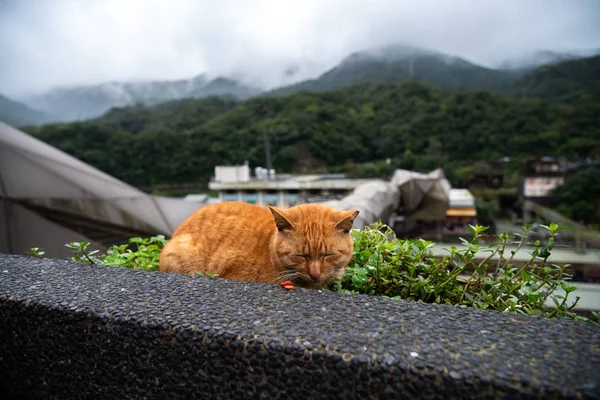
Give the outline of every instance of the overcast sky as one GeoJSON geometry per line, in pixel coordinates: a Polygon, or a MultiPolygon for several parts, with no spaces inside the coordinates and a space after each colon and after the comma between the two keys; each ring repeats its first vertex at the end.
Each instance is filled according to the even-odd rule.
{"type": "Polygon", "coordinates": [[[95,83],[117,80],[173,79],[186,78],[202,73],[240,77],[261,86],[273,86],[318,75],[353,51],[396,43],[412,44],[461,56],[471,61],[489,66],[537,50],[572,51],[600,49],[600,0],[290,0],[0,0],[0,93],[17,97],[54,86],[95,83]]]}

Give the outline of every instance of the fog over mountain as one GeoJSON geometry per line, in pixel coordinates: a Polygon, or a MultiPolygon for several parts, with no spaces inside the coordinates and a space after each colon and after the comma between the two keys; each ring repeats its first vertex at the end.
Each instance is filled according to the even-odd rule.
{"type": "Polygon", "coordinates": [[[600,2],[593,0],[562,1],[558,0],[453,0],[380,0],[376,2],[365,0],[258,0],[254,1],[234,0],[113,0],[91,1],[63,0],[0,0],[0,93],[19,101],[56,87],[103,84],[110,82],[126,82],[187,80],[205,73],[212,78],[224,77],[253,88],[270,89],[316,77],[331,69],[352,53],[399,43],[444,53],[484,67],[532,65],[549,54],[576,54],[600,48],[600,2]]]}
{"type": "Polygon", "coordinates": [[[192,78],[172,81],[151,81],[111,82],[98,84],[62,87],[54,88],[26,98],[26,103],[33,107],[47,112],[55,116],[55,121],[64,121],[83,120],[99,116],[111,108],[128,106],[136,104],[152,105],[168,101],[189,98],[200,98],[217,95],[222,96],[229,96],[239,99],[244,99],[260,93],[260,89],[247,86],[231,79],[220,77],[211,79],[203,74],[192,78]]]}

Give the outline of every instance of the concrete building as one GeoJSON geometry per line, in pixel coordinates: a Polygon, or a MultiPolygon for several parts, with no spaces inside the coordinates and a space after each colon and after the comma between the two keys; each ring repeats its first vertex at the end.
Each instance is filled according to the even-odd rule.
{"type": "Polygon", "coordinates": [[[301,203],[340,199],[349,194],[359,186],[378,180],[372,179],[346,179],[343,174],[283,175],[276,175],[272,169],[267,175],[263,168],[256,168],[256,176],[250,176],[248,163],[240,166],[215,166],[215,179],[209,183],[209,188],[218,192],[220,201],[241,201],[264,206],[271,205],[285,208],[301,203]]]}
{"type": "Polygon", "coordinates": [[[237,165],[233,166],[215,166],[215,180],[221,182],[246,182],[250,181],[250,170],[247,162],[241,166],[237,165]]]}
{"type": "Polygon", "coordinates": [[[563,184],[564,180],[565,170],[559,161],[551,157],[543,157],[543,158],[530,161],[525,164],[521,174],[521,180],[520,191],[522,196],[526,199],[531,199],[544,204],[548,199],[553,189],[563,184]]]}

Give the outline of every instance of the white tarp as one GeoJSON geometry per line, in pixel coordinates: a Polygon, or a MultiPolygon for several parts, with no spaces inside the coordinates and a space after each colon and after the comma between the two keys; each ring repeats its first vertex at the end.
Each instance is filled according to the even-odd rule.
{"type": "Polygon", "coordinates": [[[396,170],[390,182],[399,188],[402,206],[404,207],[405,215],[410,215],[411,219],[426,221],[443,220],[449,206],[450,192],[451,186],[448,180],[446,179],[442,169],[436,169],[427,174],[420,173],[406,170],[396,170]]]}
{"type": "Polygon", "coordinates": [[[389,183],[382,180],[367,183],[358,187],[349,195],[339,200],[329,201],[322,203],[341,210],[358,209],[360,213],[354,224],[355,229],[361,229],[379,220],[387,224],[389,219],[398,209],[402,209],[403,214],[415,220],[429,221],[438,220],[443,220],[449,206],[450,190],[451,186],[444,175],[443,170],[437,169],[427,174],[397,169],[389,183]]]}
{"type": "Polygon", "coordinates": [[[358,209],[360,212],[353,224],[354,229],[362,229],[366,226],[380,220],[387,223],[389,218],[395,210],[399,200],[399,191],[397,187],[384,180],[366,183],[358,187],[349,195],[339,200],[328,201],[323,203],[337,209],[341,210],[358,209]]]}
{"type": "Polygon", "coordinates": [[[0,121],[0,230],[0,252],[23,254],[23,250],[33,247],[45,248],[49,257],[64,257],[70,253],[64,246],[66,242],[84,240],[83,232],[97,238],[102,242],[110,241],[111,232],[118,237],[114,232],[149,234],[161,234],[170,235],[183,220],[203,205],[172,198],[151,196],[95,168],[0,121]]]}

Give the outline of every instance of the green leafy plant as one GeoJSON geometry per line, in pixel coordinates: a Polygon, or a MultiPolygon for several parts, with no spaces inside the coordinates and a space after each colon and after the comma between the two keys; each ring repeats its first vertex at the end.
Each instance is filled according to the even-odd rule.
{"type": "Polygon", "coordinates": [[[158,270],[160,253],[166,241],[164,235],[160,235],[148,238],[138,238],[140,237],[131,238],[127,244],[110,247],[101,261],[105,264],[120,267],[148,270],[158,270]]]}
{"type": "Polygon", "coordinates": [[[102,262],[100,258],[96,255],[100,250],[88,250],[90,243],[88,240],[83,242],[72,242],[66,245],[65,246],[72,250],[73,256],[70,258],[74,261],[91,264],[96,264],[102,262]]]}
{"type": "MultiPolygon", "coordinates": [[[[115,245],[109,248],[106,253],[100,256],[98,255],[99,251],[89,249],[90,241],[80,242],[72,242],[66,245],[73,253],[71,260],[88,264],[102,264],[119,267],[147,270],[158,270],[160,253],[167,240],[162,234],[148,238],[143,238],[135,237],[129,239],[128,243],[120,245],[115,245]]],[[[36,247],[30,249],[28,253],[41,259],[45,253],[42,249],[36,247]]]]}
{"type": "Polygon", "coordinates": [[[43,249],[36,247],[34,247],[25,253],[27,254],[37,258],[43,258],[44,254],[45,256],[45,252],[43,249]]]}
{"type": "Polygon", "coordinates": [[[216,278],[220,276],[218,274],[214,274],[207,272],[197,272],[197,275],[212,278],[216,278]]]}
{"type": "Polygon", "coordinates": [[[454,246],[448,249],[449,255],[441,258],[434,257],[431,251],[434,242],[422,240],[397,240],[391,228],[379,222],[360,231],[354,230],[354,255],[342,280],[332,284],[332,289],[343,292],[385,296],[397,299],[415,300],[430,303],[440,303],[463,307],[473,307],[551,317],[562,317],[578,319],[586,319],[570,311],[579,302],[579,296],[570,302],[569,295],[576,290],[576,286],[569,284],[570,275],[566,271],[567,265],[548,264],[548,259],[554,246],[555,237],[561,229],[555,223],[545,227],[551,234],[546,244],[536,241],[530,259],[521,266],[516,266],[513,261],[515,254],[527,243],[528,227],[520,234],[511,235],[504,233],[496,235],[485,235],[486,227],[477,225],[468,227],[474,237],[469,241],[461,237],[463,246],[460,250],[454,246]],[[479,244],[483,237],[497,239],[488,246],[479,244]],[[509,245],[517,246],[511,251],[507,250],[509,245]]]}

